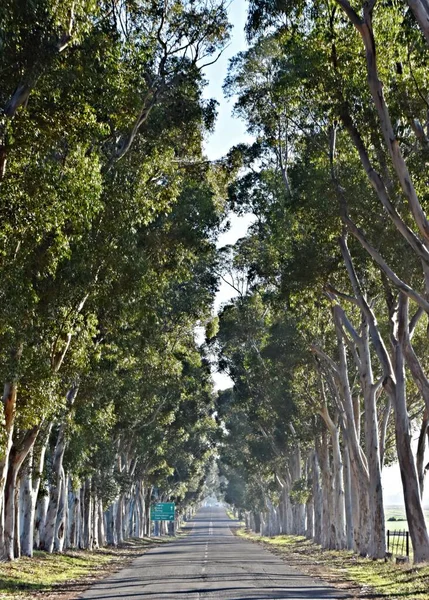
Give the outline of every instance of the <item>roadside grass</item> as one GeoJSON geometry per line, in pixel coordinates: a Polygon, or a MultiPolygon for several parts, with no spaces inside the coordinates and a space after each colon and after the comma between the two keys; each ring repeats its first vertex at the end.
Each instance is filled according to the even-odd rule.
{"type": "Polygon", "coordinates": [[[70,599],[75,597],[98,579],[124,566],[153,546],[167,542],[174,538],[157,538],[131,539],[119,547],[106,547],[92,552],[79,550],[66,552],[62,554],[50,554],[43,552],[35,552],[33,558],[23,557],[12,562],[0,563],[0,598],[6,600],[26,600],[31,598],[70,599]]]}
{"type": "Polygon", "coordinates": [[[228,517],[232,520],[236,520],[236,518],[232,510],[231,510],[227,508],[225,509],[228,517]]]}
{"type": "Polygon", "coordinates": [[[269,550],[280,556],[307,574],[319,577],[334,585],[346,589],[361,588],[353,591],[359,598],[364,597],[374,600],[382,599],[392,599],[421,600],[429,598],[429,565],[398,565],[394,563],[361,558],[349,551],[335,551],[321,550],[320,546],[302,536],[285,536],[263,537],[240,528],[236,534],[243,538],[260,543],[269,550]]]}
{"type": "Polygon", "coordinates": [[[229,518],[237,523],[238,526],[243,527],[245,526],[245,522],[238,519],[237,518],[234,514],[233,511],[227,508],[225,509],[226,513],[229,518]]]}

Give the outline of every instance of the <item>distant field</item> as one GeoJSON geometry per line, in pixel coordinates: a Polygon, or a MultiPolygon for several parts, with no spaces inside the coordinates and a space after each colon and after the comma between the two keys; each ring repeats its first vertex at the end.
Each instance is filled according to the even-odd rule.
{"type": "MultiPolygon", "coordinates": [[[[401,506],[395,506],[386,506],[385,508],[386,530],[408,530],[408,525],[406,519],[405,512],[405,508],[401,506]],[[394,521],[390,521],[391,517],[395,519],[394,521]]],[[[424,511],[427,523],[429,524],[429,508],[425,508],[424,511]]]]}

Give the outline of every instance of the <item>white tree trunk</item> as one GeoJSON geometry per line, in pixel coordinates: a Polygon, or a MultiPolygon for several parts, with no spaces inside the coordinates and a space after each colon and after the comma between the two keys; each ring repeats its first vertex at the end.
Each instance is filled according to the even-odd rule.
{"type": "Polygon", "coordinates": [[[71,481],[69,481],[68,508],[68,515],[69,515],[67,527],[66,542],[66,548],[77,548],[77,517],[78,495],[72,490],[72,486],[71,481]]]}
{"type": "Polygon", "coordinates": [[[78,545],[80,549],[86,549],[85,538],[85,525],[87,517],[86,516],[86,502],[85,504],[87,482],[85,480],[80,490],[79,504],[78,539],[78,545]]]}
{"type": "Polygon", "coordinates": [[[116,501],[115,503],[111,504],[106,514],[107,517],[106,522],[107,523],[106,530],[106,539],[108,545],[117,546],[116,527],[116,523],[117,505],[116,501]]]}
{"type": "Polygon", "coordinates": [[[39,492],[38,498],[36,504],[36,516],[34,528],[34,546],[37,550],[41,548],[41,540],[42,538],[46,520],[46,516],[49,504],[49,491],[44,489],[42,494],[39,492]]]}
{"type": "Polygon", "coordinates": [[[61,491],[58,504],[57,517],[55,527],[54,547],[56,552],[62,552],[64,547],[65,537],[65,533],[67,526],[67,517],[68,495],[68,479],[65,474],[63,469],[61,466],[61,491]]]}
{"type": "Polygon", "coordinates": [[[322,506],[322,517],[321,540],[322,548],[329,549],[331,546],[331,529],[332,507],[331,505],[333,498],[331,487],[330,466],[327,439],[325,432],[323,432],[320,446],[318,448],[318,462],[320,466],[321,474],[322,506]]]}
{"type": "Polygon", "coordinates": [[[51,474],[52,480],[50,487],[50,497],[43,535],[42,544],[42,549],[52,554],[54,548],[57,519],[58,512],[61,494],[64,487],[63,472],[62,466],[66,443],[65,434],[66,425],[64,422],[60,427],[55,448],[51,474]]]}
{"type": "Polygon", "coordinates": [[[117,501],[116,522],[116,534],[117,544],[119,545],[123,544],[124,540],[123,531],[123,520],[124,506],[123,508],[124,501],[124,497],[121,493],[117,501]]]}
{"type": "Polygon", "coordinates": [[[342,549],[346,547],[345,516],[345,501],[344,482],[343,467],[340,443],[340,434],[338,428],[330,417],[326,401],[324,401],[320,413],[330,433],[332,449],[333,461],[332,465],[333,471],[333,496],[334,520],[332,524],[334,528],[334,547],[338,549],[342,549]]]}
{"type": "Polygon", "coordinates": [[[376,403],[377,387],[374,382],[372,370],[371,356],[369,346],[368,325],[363,314],[362,323],[362,333],[358,347],[360,355],[359,365],[361,384],[364,396],[365,416],[365,447],[368,467],[369,479],[370,540],[368,553],[371,558],[384,559],[386,552],[386,539],[383,496],[381,477],[381,465],[377,408],[376,403]]]}
{"type": "Polygon", "coordinates": [[[353,521],[354,517],[353,512],[352,496],[351,481],[351,475],[349,454],[346,446],[344,444],[343,449],[343,463],[344,467],[343,472],[344,479],[345,501],[346,527],[346,532],[347,550],[353,550],[354,546],[353,539],[353,521]]]}
{"type": "Polygon", "coordinates": [[[406,402],[406,386],[404,362],[404,357],[401,343],[406,335],[403,328],[408,328],[408,302],[404,294],[400,293],[397,326],[397,342],[394,348],[394,363],[396,382],[394,405],[396,442],[404,494],[404,500],[410,535],[412,541],[414,554],[414,563],[429,562],[429,538],[420,496],[417,471],[411,447],[411,434],[406,402]]]}
{"type": "Polygon", "coordinates": [[[88,478],[85,483],[84,505],[83,526],[83,543],[85,549],[91,550],[93,545],[93,529],[92,525],[93,513],[93,500],[91,490],[91,483],[88,478]]]}
{"type": "Polygon", "coordinates": [[[312,473],[313,471],[312,480],[313,497],[314,507],[314,539],[317,544],[321,544],[322,540],[322,525],[323,503],[323,499],[320,484],[320,469],[316,450],[315,452],[314,450],[312,464],[312,473]]]}
{"type": "Polygon", "coordinates": [[[9,465],[5,491],[4,516],[4,547],[5,557],[9,560],[13,560],[15,556],[15,551],[19,546],[15,541],[16,533],[20,534],[16,530],[16,520],[19,513],[19,507],[15,503],[17,489],[16,489],[19,471],[28,454],[31,450],[37,438],[41,424],[27,431],[17,445],[13,445],[9,455],[9,465]]]}
{"type": "Polygon", "coordinates": [[[101,499],[99,499],[98,504],[98,543],[100,547],[104,547],[106,545],[105,532],[105,520],[104,516],[103,503],[101,499]]]}
{"type": "Polygon", "coordinates": [[[40,487],[42,473],[44,468],[45,456],[52,424],[45,425],[43,433],[40,433],[35,444],[29,453],[28,460],[28,467],[23,477],[22,498],[21,504],[22,508],[21,521],[21,551],[24,556],[33,557],[33,547],[35,544],[35,524],[37,520],[36,513],[36,505],[40,487]]]}

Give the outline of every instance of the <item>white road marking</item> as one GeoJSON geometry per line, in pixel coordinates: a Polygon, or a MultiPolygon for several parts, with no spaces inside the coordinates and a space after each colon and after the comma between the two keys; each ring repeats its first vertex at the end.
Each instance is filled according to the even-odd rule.
{"type": "MultiPolygon", "coordinates": [[[[209,541],[207,540],[205,545],[204,552],[204,556],[201,574],[204,574],[206,571],[206,567],[208,560],[208,551],[209,541]]],[[[213,535],[213,525],[211,520],[209,523],[208,536],[213,535]]],[[[199,592],[197,592],[198,594],[198,600],[201,600],[201,596],[199,592]]]]}

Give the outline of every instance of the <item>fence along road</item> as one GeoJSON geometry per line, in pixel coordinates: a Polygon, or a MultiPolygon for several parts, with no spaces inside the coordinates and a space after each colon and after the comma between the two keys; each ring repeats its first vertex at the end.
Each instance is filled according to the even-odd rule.
{"type": "Polygon", "coordinates": [[[353,595],[327,586],[323,583],[302,574],[257,544],[235,537],[229,528],[235,524],[227,516],[222,507],[208,507],[200,510],[193,521],[191,533],[187,536],[151,550],[134,561],[130,566],[103,580],[84,593],[80,598],[90,600],[176,600],[180,599],[199,600],[251,600],[262,599],[315,600],[325,598],[352,598],[353,595]]]}

